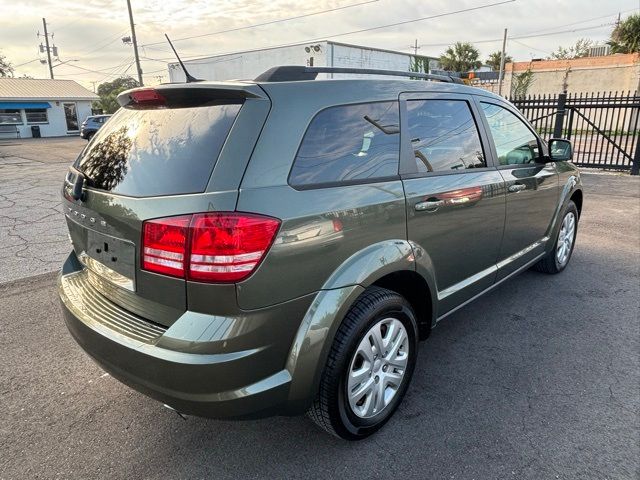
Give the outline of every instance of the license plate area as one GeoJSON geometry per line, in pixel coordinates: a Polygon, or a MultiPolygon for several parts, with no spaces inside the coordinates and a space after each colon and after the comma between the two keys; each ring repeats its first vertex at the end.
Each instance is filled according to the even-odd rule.
{"type": "Polygon", "coordinates": [[[86,239],[85,248],[78,256],[80,261],[89,269],[101,277],[121,287],[131,291],[135,291],[135,246],[133,242],[121,239],[98,232],[90,229],[86,229],[86,239]]]}

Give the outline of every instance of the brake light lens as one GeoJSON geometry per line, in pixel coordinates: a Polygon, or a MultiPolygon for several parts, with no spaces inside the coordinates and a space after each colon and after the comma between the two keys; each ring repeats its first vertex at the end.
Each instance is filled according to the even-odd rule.
{"type": "Polygon", "coordinates": [[[130,95],[129,95],[133,103],[143,106],[164,105],[166,104],[166,98],[160,94],[157,90],[150,88],[133,91],[130,95]]]}
{"type": "Polygon", "coordinates": [[[160,219],[144,222],[143,227],[143,252],[142,269],[155,272],[205,282],[225,283],[241,281],[251,275],[266,254],[272,244],[280,224],[279,219],[251,214],[230,212],[228,213],[207,213],[160,219]]]}
{"type": "Polygon", "coordinates": [[[186,252],[188,237],[188,230],[191,219],[191,215],[147,221],[143,225],[143,243],[142,268],[149,271],[177,277],[184,277],[186,252]]]}

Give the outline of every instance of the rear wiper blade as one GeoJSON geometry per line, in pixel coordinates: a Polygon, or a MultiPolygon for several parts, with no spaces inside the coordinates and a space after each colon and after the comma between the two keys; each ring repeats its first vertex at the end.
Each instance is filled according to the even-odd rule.
{"type": "Polygon", "coordinates": [[[73,186],[72,193],[72,199],[77,200],[83,201],[83,192],[85,181],[85,177],[83,173],[77,172],[73,186]]]}

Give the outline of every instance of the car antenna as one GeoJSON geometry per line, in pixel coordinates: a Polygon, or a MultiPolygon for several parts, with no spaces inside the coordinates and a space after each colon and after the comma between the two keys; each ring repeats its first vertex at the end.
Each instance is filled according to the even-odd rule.
{"type": "Polygon", "coordinates": [[[186,77],[186,83],[196,82],[200,81],[204,81],[203,80],[196,78],[190,75],[181,59],[178,54],[167,34],[165,32],[165,36],[177,59],[186,77]]]}

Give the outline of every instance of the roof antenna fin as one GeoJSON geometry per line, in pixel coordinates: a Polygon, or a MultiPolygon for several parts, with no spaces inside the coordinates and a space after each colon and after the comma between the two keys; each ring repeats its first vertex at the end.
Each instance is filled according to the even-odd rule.
{"type": "Polygon", "coordinates": [[[180,58],[177,52],[167,34],[165,34],[165,36],[175,55],[185,75],[186,79],[186,83],[188,83],[202,81],[201,79],[198,79],[190,75],[181,59],[180,58]]]}

